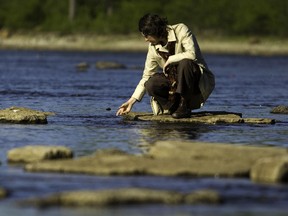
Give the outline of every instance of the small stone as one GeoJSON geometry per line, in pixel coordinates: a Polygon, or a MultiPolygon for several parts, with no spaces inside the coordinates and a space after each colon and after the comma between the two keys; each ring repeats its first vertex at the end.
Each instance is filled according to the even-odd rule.
{"type": "Polygon", "coordinates": [[[76,66],[77,70],[80,71],[85,71],[89,68],[89,64],[86,62],[80,62],[82,63],[78,63],[76,66]]]}
{"type": "Polygon", "coordinates": [[[288,114],[288,106],[280,105],[281,106],[274,107],[271,111],[271,113],[278,114],[288,114]]]}
{"type": "Polygon", "coordinates": [[[111,108],[109,107],[105,109],[107,110],[105,111],[111,111],[111,108]]]}

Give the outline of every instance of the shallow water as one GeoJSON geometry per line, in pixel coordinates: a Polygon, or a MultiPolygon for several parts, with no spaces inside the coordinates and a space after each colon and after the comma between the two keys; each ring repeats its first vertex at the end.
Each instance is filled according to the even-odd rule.
{"type": "MultiPolygon", "coordinates": [[[[117,148],[130,153],[142,153],[143,147],[159,140],[193,140],[248,145],[252,144],[288,147],[288,116],[271,114],[271,109],[278,105],[287,105],[288,65],[288,57],[279,56],[269,57],[226,55],[206,55],[207,63],[216,75],[216,88],[204,107],[200,111],[223,111],[240,112],[245,117],[274,118],[278,122],[274,125],[211,125],[165,124],[149,122],[126,122],[114,115],[118,106],[124,102],[132,93],[141,76],[145,53],[74,52],[14,51],[0,51],[0,109],[15,106],[21,106],[39,110],[55,112],[55,116],[48,117],[48,125],[26,125],[0,124],[0,162],[0,185],[10,191],[10,196],[0,202],[1,215],[88,215],[223,215],[284,215],[288,208],[288,187],[284,185],[269,185],[255,184],[246,179],[193,178],[177,177],[173,178],[144,176],[128,177],[114,177],[37,173],[25,173],[21,167],[7,165],[6,154],[9,149],[26,145],[42,144],[47,145],[63,145],[71,148],[77,156],[88,155],[98,149],[107,148],[117,148]],[[77,209],[61,208],[37,209],[17,206],[17,201],[26,198],[45,195],[61,191],[84,189],[122,188],[123,187],[143,187],[174,190],[184,192],[205,188],[217,189],[228,201],[220,206],[166,206],[160,205],[126,206],[114,208],[81,208],[77,209]],[[128,69],[110,70],[99,70],[95,68],[95,63],[102,60],[116,61],[126,65],[128,69]],[[75,65],[80,62],[87,62],[91,65],[86,72],[77,71],[75,65]]],[[[135,105],[134,111],[150,111],[149,99],[146,95],[142,102],[135,105]]]]}

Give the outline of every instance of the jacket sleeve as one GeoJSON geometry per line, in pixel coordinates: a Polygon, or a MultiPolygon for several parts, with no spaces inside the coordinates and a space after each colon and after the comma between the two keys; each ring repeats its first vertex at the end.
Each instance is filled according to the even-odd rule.
{"type": "Polygon", "coordinates": [[[157,72],[158,65],[157,60],[157,56],[153,46],[151,45],[149,45],[149,47],[146,58],[145,65],[145,66],[142,77],[137,86],[132,96],[134,98],[138,101],[141,101],[144,96],[146,92],[144,85],[147,80],[157,72]]]}
{"type": "Polygon", "coordinates": [[[184,51],[182,52],[177,53],[174,55],[170,56],[168,60],[167,59],[168,64],[175,63],[176,63],[184,59],[187,59],[196,60],[196,54],[194,41],[194,37],[192,34],[192,33],[185,24],[179,24],[175,29],[175,33],[177,37],[177,43],[180,43],[177,45],[182,47],[180,48],[184,51]]]}

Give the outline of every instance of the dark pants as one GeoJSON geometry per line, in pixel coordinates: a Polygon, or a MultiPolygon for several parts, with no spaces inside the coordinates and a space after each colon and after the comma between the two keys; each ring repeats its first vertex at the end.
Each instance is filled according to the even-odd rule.
{"type": "MultiPolygon", "coordinates": [[[[200,70],[198,65],[191,60],[187,59],[182,59],[179,63],[177,67],[177,86],[176,93],[188,101],[190,99],[191,95],[195,94],[195,95],[200,93],[199,86],[199,82],[201,74],[200,70]]],[[[148,94],[156,99],[164,109],[169,109],[170,101],[168,100],[169,94],[170,85],[168,80],[163,73],[158,73],[153,76],[145,83],[145,87],[148,94]]]]}

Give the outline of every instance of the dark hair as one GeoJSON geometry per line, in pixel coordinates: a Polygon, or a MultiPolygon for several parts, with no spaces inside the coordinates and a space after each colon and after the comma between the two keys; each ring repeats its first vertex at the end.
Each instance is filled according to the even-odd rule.
{"type": "Polygon", "coordinates": [[[149,13],[140,18],[138,28],[139,26],[139,31],[145,35],[145,36],[149,35],[151,36],[155,36],[161,38],[166,38],[168,34],[167,30],[167,26],[168,22],[166,18],[161,18],[159,15],[155,14],[151,14],[149,13]]]}

